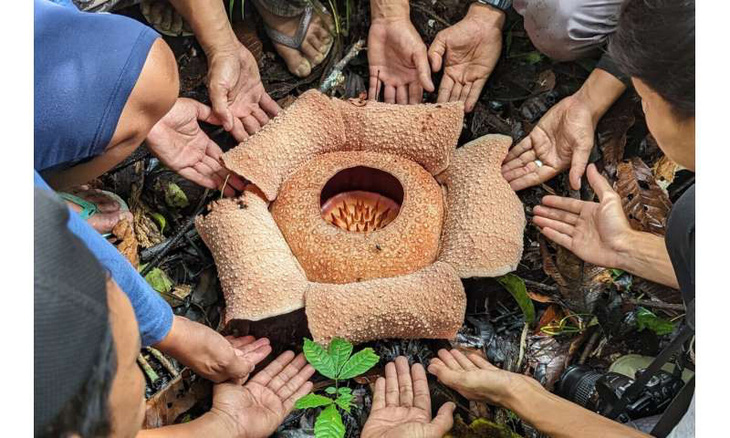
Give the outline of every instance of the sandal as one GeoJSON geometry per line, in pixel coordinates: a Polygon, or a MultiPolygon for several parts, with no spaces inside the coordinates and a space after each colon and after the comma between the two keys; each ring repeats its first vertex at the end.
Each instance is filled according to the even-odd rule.
{"type": "MultiPolygon", "coordinates": [[[[78,213],[84,221],[88,221],[93,217],[99,214],[104,214],[98,204],[83,198],[75,194],[66,192],[58,192],[58,195],[67,202],[78,205],[82,209],[78,213]]],[[[129,208],[126,202],[119,196],[111,192],[103,190],[93,190],[86,193],[92,193],[96,195],[102,195],[114,201],[119,207],[119,220],[122,221],[122,214],[129,212],[129,208]]],[[[105,233],[99,232],[105,237],[111,236],[111,231],[105,233]]]]}
{"type": "Polygon", "coordinates": [[[190,26],[167,0],[142,0],[140,7],[142,14],[150,25],[157,31],[162,34],[173,37],[186,37],[194,35],[190,26]]]}

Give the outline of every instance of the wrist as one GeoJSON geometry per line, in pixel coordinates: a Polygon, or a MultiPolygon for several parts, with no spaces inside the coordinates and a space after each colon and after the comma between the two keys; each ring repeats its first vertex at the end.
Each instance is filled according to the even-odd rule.
{"type": "Polygon", "coordinates": [[[217,408],[213,407],[210,411],[204,414],[199,420],[202,420],[201,431],[205,431],[205,435],[201,433],[197,436],[207,436],[205,438],[227,437],[248,438],[248,436],[242,429],[241,431],[233,416],[217,408]]]}
{"type": "Polygon", "coordinates": [[[625,85],[618,79],[609,73],[599,69],[595,69],[589,76],[582,86],[573,96],[581,101],[589,110],[595,127],[601,118],[626,89],[625,85]]]}
{"type": "Polygon", "coordinates": [[[537,383],[533,380],[521,374],[504,371],[504,372],[509,373],[509,382],[499,400],[494,400],[501,406],[511,410],[521,402],[523,396],[530,388],[532,382],[537,383]]]}
{"type": "Polygon", "coordinates": [[[506,18],[506,13],[496,7],[476,2],[470,5],[465,18],[477,20],[482,25],[490,26],[499,28],[500,30],[503,28],[506,18]]]}
{"type": "Polygon", "coordinates": [[[634,257],[637,252],[636,249],[641,245],[641,241],[644,233],[631,229],[629,229],[624,236],[615,239],[616,243],[613,248],[616,254],[615,268],[625,271],[632,271],[631,267],[636,265],[637,263],[634,257]]]}
{"type": "Polygon", "coordinates": [[[407,0],[371,0],[371,19],[373,22],[380,21],[384,21],[389,22],[393,21],[410,20],[410,8],[407,0]]]}

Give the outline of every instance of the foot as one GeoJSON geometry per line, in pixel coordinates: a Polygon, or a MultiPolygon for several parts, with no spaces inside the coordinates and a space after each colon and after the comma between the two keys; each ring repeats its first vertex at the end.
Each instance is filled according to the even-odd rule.
{"type": "MultiPolygon", "coordinates": [[[[121,221],[125,219],[133,221],[133,216],[131,212],[122,208],[118,201],[110,197],[100,190],[92,189],[87,186],[81,186],[67,192],[96,205],[98,208],[98,212],[87,219],[87,223],[98,232],[102,234],[110,233],[115,226],[121,221]]],[[[77,213],[82,213],[83,207],[71,201],[66,201],[70,208],[77,213]]]]}
{"type": "MultiPolygon", "coordinates": [[[[297,77],[306,77],[311,73],[312,69],[323,62],[332,46],[334,29],[332,17],[329,13],[321,13],[313,12],[311,20],[300,48],[296,49],[274,42],[274,46],[279,54],[284,60],[289,71],[297,77]]],[[[299,26],[301,16],[287,17],[276,16],[262,7],[256,7],[268,27],[288,36],[294,36],[299,26]]]]}
{"type": "Polygon", "coordinates": [[[191,36],[193,33],[191,27],[173,7],[167,0],[143,0],[141,4],[141,10],[145,18],[155,29],[164,34],[170,36],[191,36]]]}

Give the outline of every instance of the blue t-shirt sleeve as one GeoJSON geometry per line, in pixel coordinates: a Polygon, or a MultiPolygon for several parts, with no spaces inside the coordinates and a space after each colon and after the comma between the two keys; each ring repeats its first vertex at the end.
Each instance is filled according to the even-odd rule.
{"type": "MultiPolygon", "coordinates": [[[[116,282],[129,298],[133,307],[138,324],[143,346],[153,345],[163,340],[167,335],[172,325],[173,315],[171,307],[149,285],[139,274],[124,256],[75,212],[71,211],[69,219],[68,227],[89,249],[110,273],[116,282]]],[[[38,187],[53,191],[38,174],[34,170],[34,184],[38,187]]]]}

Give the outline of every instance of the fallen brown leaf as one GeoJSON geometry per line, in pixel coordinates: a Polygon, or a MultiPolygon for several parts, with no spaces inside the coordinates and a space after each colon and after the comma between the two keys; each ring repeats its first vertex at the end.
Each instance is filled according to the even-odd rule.
{"type": "Polygon", "coordinates": [[[622,200],[623,207],[631,225],[636,230],[649,232],[659,236],[664,236],[667,217],[671,207],[671,202],[666,194],[656,182],[650,168],[639,157],[635,157],[630,160],[619,164],[617,170],[617,180],[615,184],[615,188],[622,200]]]}
{"type": "Polygon", "coordinates": [[[604,168],[611,178],[616,174],[617,166],[623,159],[624,151],[626,143],[628,130],[634,125],[635,121],[634,111],[637,103],[627,92],[618,102],[613,105],[606,115],[602,118],[597,127],[597,142],[603,158],[604,168]]]}
{"type": "Polygon", "coordinates": [[[123,219],[117,223],[111,232],[115,240],[115,245],[120,253],[131,263],[134,268],[137,268],[139,263],[138,254],[139,245],[135,234],[133,224],[127,219],[123,219]]]}

